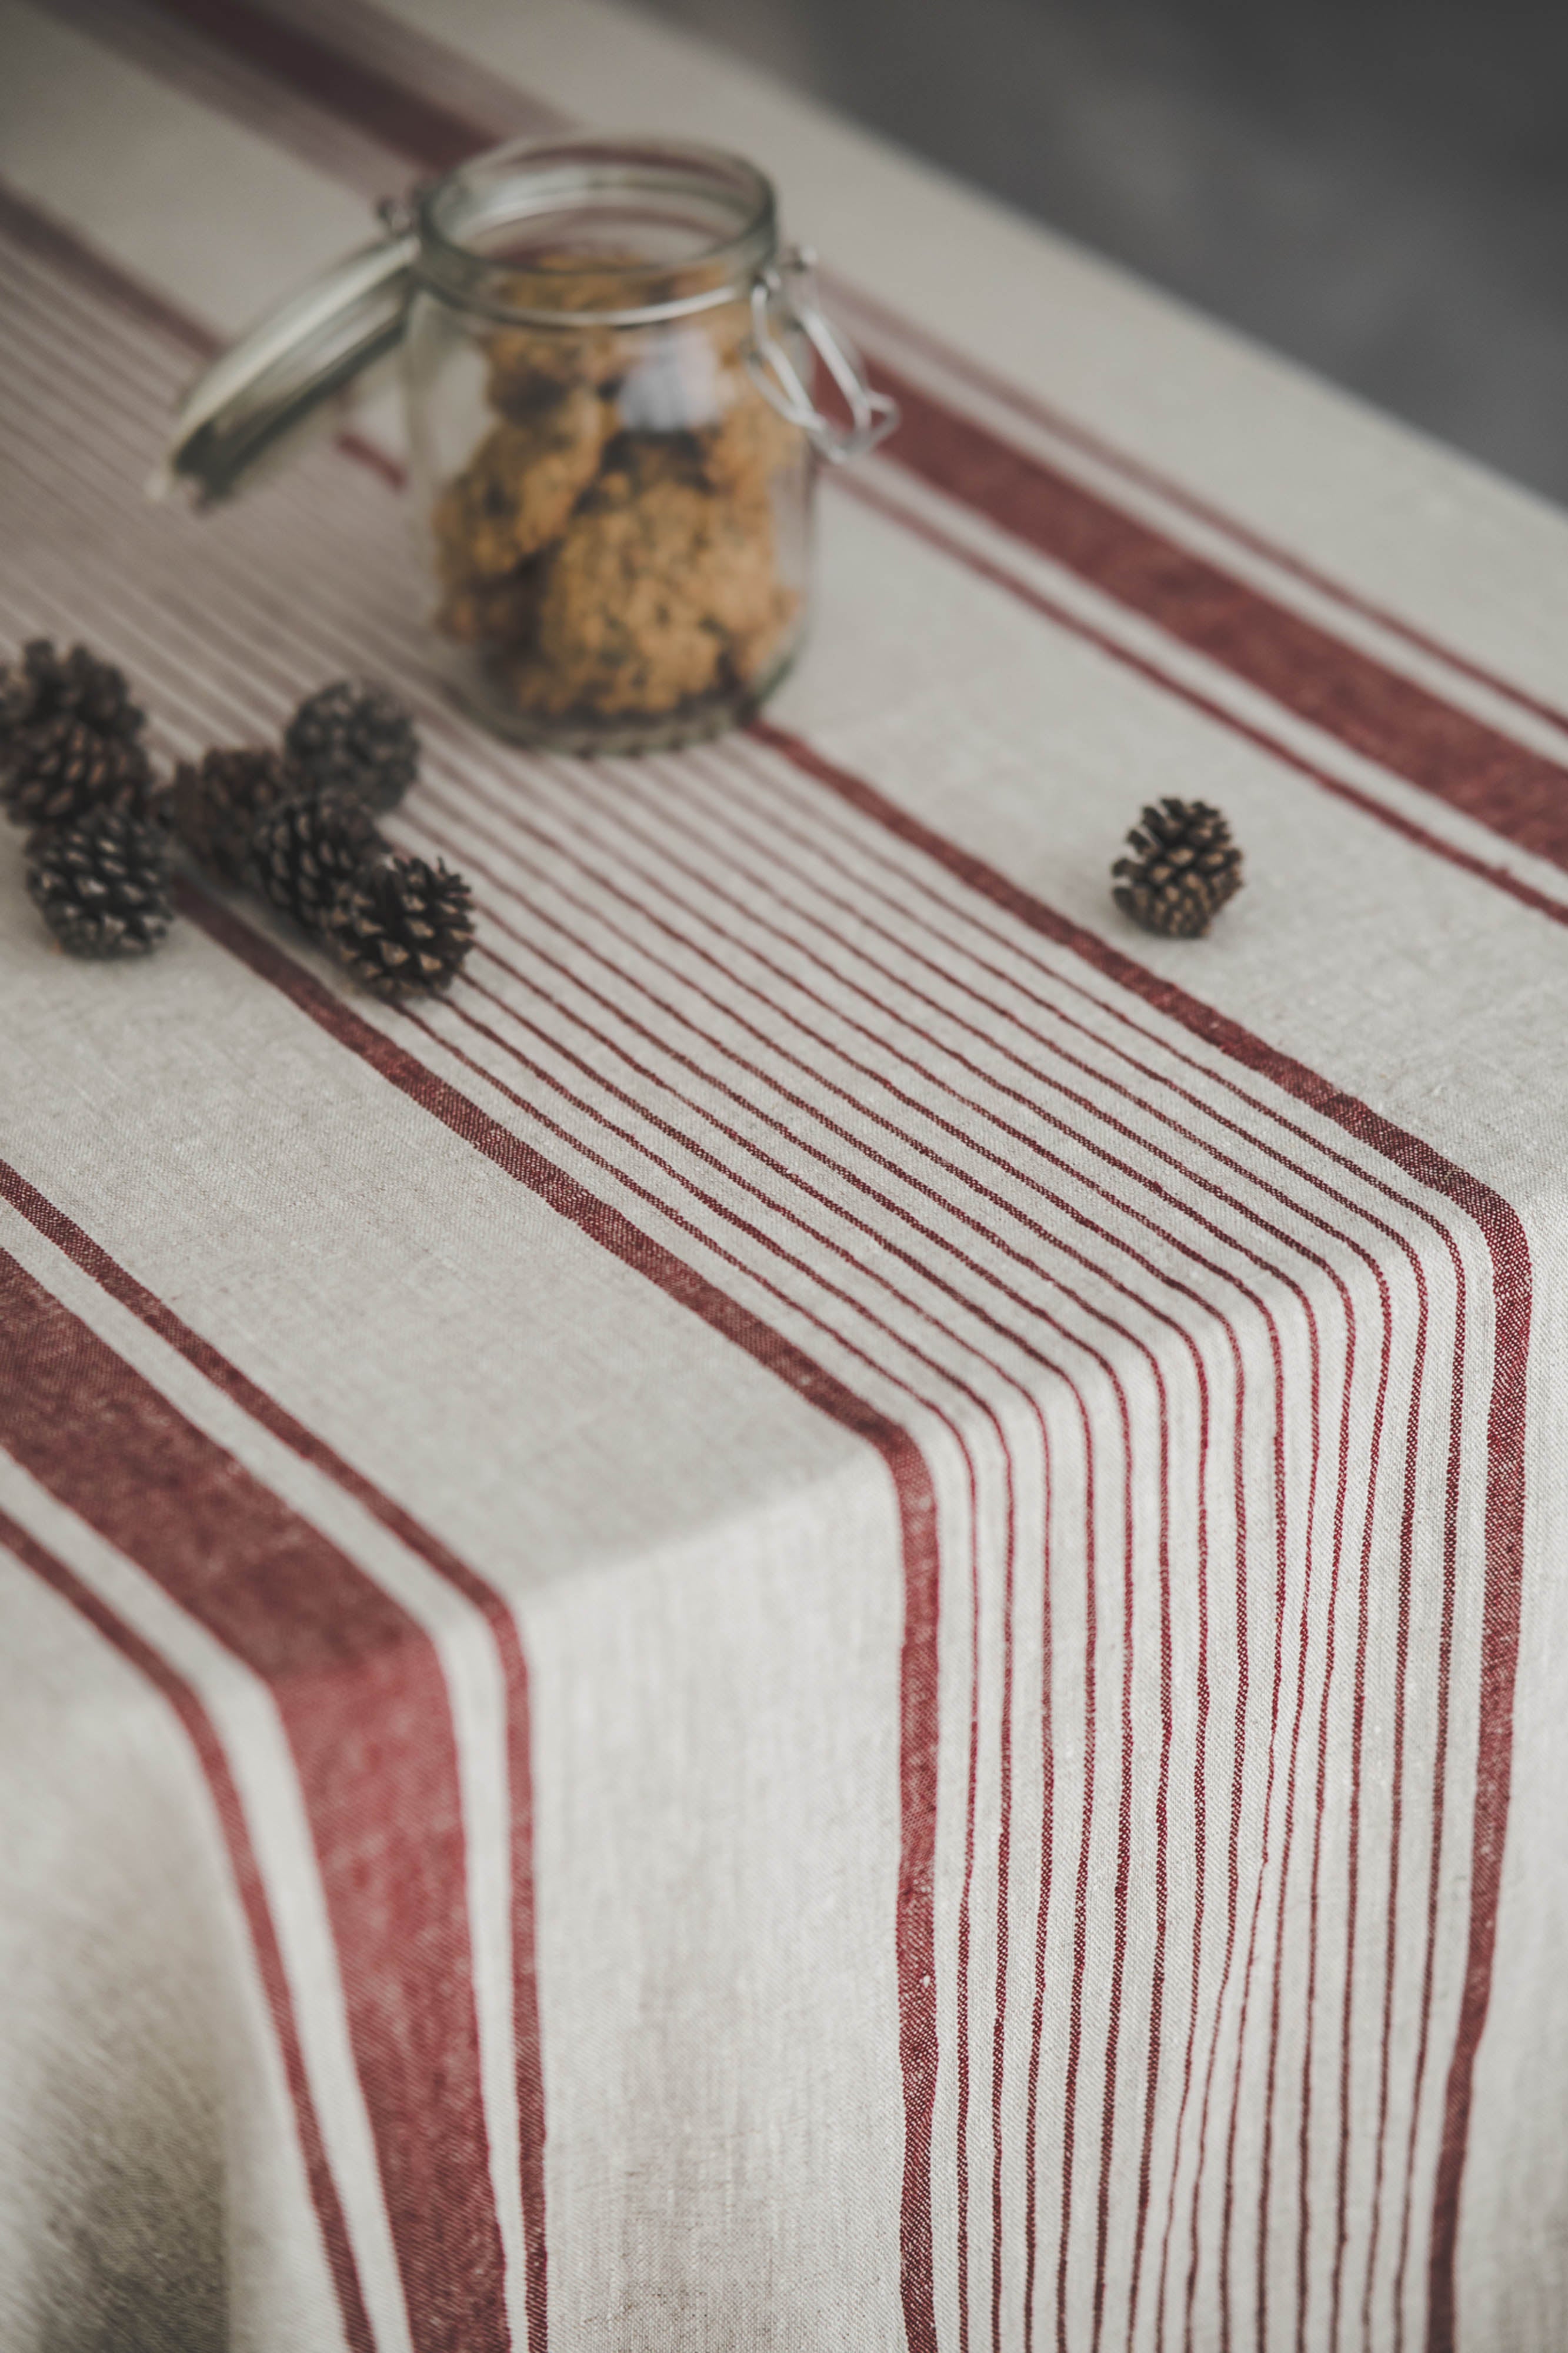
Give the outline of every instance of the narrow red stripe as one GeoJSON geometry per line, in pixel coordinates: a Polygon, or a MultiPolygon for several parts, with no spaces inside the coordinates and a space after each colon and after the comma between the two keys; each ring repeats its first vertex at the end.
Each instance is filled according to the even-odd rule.
{"type": "Polygon", "coordinates": [[[0,1198],[6,1200],[67,1257],[274,1436],[335,1482],[485,1614],[497,1643],[508,1694],[508,1745],[513,1913],[513,2017],[521,2132],[520,2158],[527,2267],[526,2306],[531,2353],[546,2353],[548,2325],[543,2158],[545,2126],[538,2003],[532,1842],[531,1746],[528,1673],[515,1620],[501,1596],[439,1540],[205,1341],[6,1162],[0,1159],[0,1198]]]}
{"type": "Polygon", "coordinates": [[[483,2125],[467,1919],[466,1867],[455,1748],[439,1663],[409,1619],[329,1543],[184,1418],[6,1254],[0,1252],[0,1292],[13,1347],[0,1374],[0,1430],[8,1451],[54,1494],[132,1558],[269,1685],[297,1760],[339,1954],[356,2063],[369,2113],[417,2353],[502,2353],[508,2342],[500,2245],[483,2125]]]}
{"type": "MultiPolygon", "coordinates": [[[[1331,1577],[1331,1610],[1337,1606],[1350,1436],[1350,1384],[1353,1381],[1355,1319],[1352,1297],[1333,1269],[1323,1261],[1316,1261],[1334,1283],[1345,1311],[1350,1350],[1346,1371],[1346,1386],[1342,1405],[1338,1501],[1335,1513],[1335,1536],[1331,1577]]],[[[1282,1925],[1285,1893],[1289,1873],[1295,1810],[1296,1777],[1305,1693],[1307,1614],[1310,1605],[1310,1586],[1304,1592],[1302,1616],[1303,1630],[1299,1669],[1297,1705],[1290,1743],[1290,1758],[1287,1786],[1284,1841],[1280,1869],[1279,1911],[1282,1925]]],[[[1280,1953],[1277,1936],[1273,1997],[1270,2007],[1269,2042],[1269,2090],[1267,2097],[1262,2179],[1262,2202],[1265,2214],[1268,2210],[1273,2092],[1278,2049],[1280,1978],[1280,1953]]],[[[1263,2266],[1263,2241],[1260,2237],[1258,2273],[1259,2323],[1258,2333],[1260,2341],[1267,2333],[1266,2288],[1263,2266]]],[[[1305,2171],[1299,2185],[1301,2216],[1300,2263],[1304,2267],[1309,2221],[1305,2171]]],[[[1386,1284],[1368,1253],[1360,1252],[1378,1278],[1384,1300],[1385,1354],[1388,1343],[1386,1284]]],[[[769,821],[794,839],[799,838],[778,816],[776,809],[769,808],[769,821]]],[[[1231,2143],[1233,2147],[1237,2114],[1233,2099],[1231,2143]]],[[[1227,2184],[1234,2183],[1234,2156],[1227,2164],[1227,2184]]],[[[1249,1957],[1247,2000],[1243,2013],[1250,2000],[1250,1961],[1249,1957]]],[[[1326,1712],[1329,1686],[1324,1681],[1324,1707],[1326,1712]]],[[[1227,2186],[1227,2233],[1231,2189],[1227,2186]]],[[[1309,1502],[1309,1525],[1313,1508],[1309,1502]]],[[[1255,1916],[1253,1936],[1256,1941],[1257,1921],[1255,1916]]],[[[1314,1874],[1316,1866],[1316,1846],[1314,1842],[1314,1874]]],[[[984,970],[993,970],[982,961],[984,970]]],[[[1377,1451],[1374,1435],[1374,1461],[1377,1451]]],[[[1310,2066],[1310,2028],[1308,2063],[1310,2066]]],[[[1102,2205],[1105,2192],[1102,2183],[1102,2205]]],[[[1312,1957],[1315,1968],[1315,1948],[1312,1957]]]]}
{"type": "MultiPolygon", "coordinates": [[[[928,1147],[922,1146],[914,1136],[884,1115],[871,1112],[879,1125],[886,1127],[896,1140],[916,1153],[926,1151],[937,1166],[971,1187],[993,1206],[1011,1213],[1031,1234],[1061,1246],[1060,1237],[1018,1210],[1016,1205],[940,1155],[930,1155],[928,1147]]],[[[1156,1871],[1163,1890],[1165,1862],[1163,1832],[1164,1812],[1164,1776],[1168,1768],[1170,1730],[1169,1640],[1168,1501],[1162,1504],[1161,1553],[1163,1640],[1165,1649],[1163,1686],[1165,1728],[1163,1747],[1162,1783],[1158,1811],[1160,1827],[1156,1871]]],[[[995,2243],[1000,2246],[1001,2116],[1001,2041],[1005,2010],[998,2002],[993,2049],[993,2121],[994,2138],[993,2167],[993,2209],[995,2243]]],[[[1162,1901],[1161,1926],[1156,1940],[1156,1988],[1154,2025],[1150,2046],[1144,2147],[1141,2176],[1144,2186],[1140,2213],[1146,2208],[1150,2138],[1152,2128],[1154,2098],[1158,2075],[1159,2044],[1158,2022],[1159,2013],[1159,1955],[1163,1946],[1162,1901]]],[[[552,930],[561,928],[542,906],[518,893],[513,887],[506,893],[527,915],[534,928],[531,935],[514,932],[504,917],[491,912],[490,920],[522,942],[551,968],[565,975],[567,968],[555,957],[548,955],[538,945],[538,927],[541,923],[552,930]]],[[[1141,1303],[1170,1328],[1184,1345],[1193,1363],[1199,1394],[1202,1431],[1201,1458],[1207,1461],[1208,1436],[1206,1380],[1201,1353],[1182,1325],[1148,1302],[1140,1300],[1141,1303]]],[[[871,1107],[827,1077],[817,1064],[805,1062],[781,1043],[777,1038],[766,1038],[762,1030],[729,1008],[730,1018],[789,1062],[808,1072],[834,1094],[858,1103],[863,1111],[871,1107]]],[[[1010,1683],[1005,1678],[1002,1744],[1003,1767],[1003,1804],[1002,1825],[1004,1857],[1006,1852],[1009,1828],[1007,1799],[1011,1764],[1009,1732],[1011,1699],[1010,1683]]],[[[1205,1314],[1213,1314],[1212,1306],[1186,1285],[1155,1269],[1152,1263],[1125,1243],[1118,1244],[1147,1272],[1153,1273],[1195,1303],[1205,1314]]],[[[879,1082],[900,1100],[929,1116],[937,1116],[937,1124],[954,1135],[960,1133],[953,1124],[930,1113],[930,1106],[919,1104],[885,1077],[849,1058],[852,1065],[865,1076],[879,1078],[879,1082]]],[[[681,1018],[673,1005],[651,992],[633,976],[617,966],[611,966],[619,978],[649,997],[654,1009],[665,1022],[681,1023],[681,1018]]],[[[1110,2145],[1108,2137],[1102,2151],[1100,2205],[1100,2232],[1102,2253],[1097,2261],[1097,2273],[1103,2286],[1103,2243],[1106,2226],[1106,2207],[1110,2166],[1110,2145]]],[[[1124,1909],[1127,1866],[1127,1841],[1130,1827],[1125,1810],[1130,1801],[1130,1779],[1124,1782],[1123,1820],[1119,1873],[1120,1903],[1124,1909]]],[[[999,1975],[1005,1972],[1006,1947],[1005,1890],[1007,1874],[1004,1864],[999,1887],[998,1949],[1000,1954],[999,1975]]],[[[1090,1224],[1082,1212],[1035,1181],[1026,1179],[1050,1206],[1081,1224],[1090,1224]]],[[[463,858],[472,870],[488,875],[491,882],[500,888],[498,878],[481,864],[477,866],[469,852],[458,849],[449,838],[435,830],[434,841],[451,855],[463,858]]],[[[1145,1350],[1161,1400],[1162,1447],[1164,1443],[1167,1422],[1163,1382],[1157,1358],[1145,1350]]],[[[999,2261],[994,2264],[992,2306],[994,2339],[1000,2328],[1000,2292],[1001,2268],[999,2261]]],[[[1205,1533],[1205,1504],[1200,1492],[1199,1505],[1199,1580],[1206,1576],[1206,1542],[1205,1533]]],[[[1116,1290],[1133,1299],[1137,1296],[1097,1264],[1094,1269],[1116,1290]]],[[[721,1052],[725,1051],[719,1039],[697,1025],[685,1024],[695,1029],[695,1034],[721,1052]]],[[[814,1108],[790,1089],[780,1087],[782,1094],[805,1113],[814,1108]]],[[[1082,1253],[1067,1245],[1067,1255],[1087,1268],[1095,1264],[1082,1253]]],[[[827,1119],[825,1123],[831,1132],[844,1135],[851,1144],[855,1140],[836,1122],[827,1119]]],[[[964,1222],[986,1232],[1005,1250],[1009,1248],[994,1230],[981,1228],[965,1216],[964,1222]]],[[[1115,2040],[1112,2036],[1108,2069],[1108,2082],[1114,2079],[1115,2040]]],[[[1124,1933],[1118,1947],[1117,1969],[1118,1986],[1125,1948],[1124,1933]]],[[[610,932],[629,944],[629,935],[611,923],[610,932]]],[[[719,1001],[710,993],[699,987],[697,993],[717,1008],[719,1001]]],[[[1165,1497],[1166,1475],[1163,1455],[1161,1475],[1161,1496],[1165,1497]]],[[[890,1169],[895,1166],[880,1154],[873,1153],[873,1159],[890,1169]]],[[[652,959],[660,968],[674,974],[674,967],[657,956],[652,959]]],[[[806,1032],[820,1047],[827,1041],[807,1028],[806,1032]]],[[[977,1146],[989,1160],[998,1158],[982,1144],[977,1146]]],[[[586,909],[567,892],[566,900],[585,913],[586,909]]],[[[1043,1155],[1054,1165],[1067,1166],[1048,1152],[1043,1155]]],[[[1004,1616],[1005,1625],[1011,1626],[1011,1609],[1005,1606],[1004,1616]]],[[[599,997],[599,993],[591,989],[588,993],[608,1007],[610,1000],[599,997]]],[[[536,827],[518,818],[530,834],[537,831],[536,827]]],[[[422,829],[429,837],[433,831],[426,820],[422,829]]],[[[1110,1239],[1100,1228],[1090,1228],[1104,1239],[1110,1239]]],[[[1113,1986],[1112,2007],[1117,2008],[1117,1990],[1113,1986]]],[[[1142,2231],[1140,2227],[1138,2247],[1142,2251],[1142,2231]]],[[[1136,2275],[1133,2289],[1134,2305],[1136,2300],[1136,2275]]],[[[1212,1267],[1211,1271],[1219,1275],[1221,1270],[1212,1267]]],[[[522,861],[526,868],[531,863],[525,858],[522,861]]],[[[1141,1347],[1134,1335],[1127,1335],[1141,1347]]],[[[688,1058],[677,1055],[677,1060],[684,1060],[688,1058]]],[[[972,1135],[965,1140],[975,1143],[972,1135]]],[[[1234,1335],[1230,1341],[1234,1352],[1234,1335]]],[[[694,987],[689,980],[684,985],[694,987]]]]}
{"type": "MultiPolygon", "coordinates": [[[[1459,1389],[1460,1366],[1456,1362],[1456,1391],[1453,1412],[1450,1422],[1450,1465],[1445,1544],[1448,1566],[1445,1590],[1451,1595],[1453,1566],[1457,1523],[1458,1451],[1459,1438],[1459,1389]]],[[[1384,1227],[1380,1219],[1373,1219],[1372,1222],[1389,1236],[1403,1251],[1410,1264],[1416,1282],[1419,1302],[1416,1345],[1416,1362],[1418,1367],[1424,1361],[1426,1322],[1426,1303],[1425,1280],[1419,1259],[1410,1251],[1408,1245],[1394,1229],[1384,1227]]],[[[1417,2090],[1423,2073],[1426,2043],[1426,2031],[1430,2010],[1432,1968],[1435,1951],[1436,1927],[1436,1906],[1429,1894],[1428,1914],[1428,1946],[1423,2000],[1419,2053],[1417,2063],[1417,2090]]],[[[1401,1591],[1408,1591],[1410,1572],[1411,1537],[1415,1504],[1414,1476],[1415,1472],[1413,1446],[1407,1468],[1405,1507],[1401,1535],[1401,1591]]],[[[1379,1389],[1380,1399],[1385,1388],[1389,1310],[1387,1286],[1377,1262],[1358,1245],[1352,1244],[1376,1281],[1383,1303],[1384,1375],[1379,1389]]],[[[1445,1617],[1444,1631],[1440,1643],[1440,1687],[1446,1693],[1451,1646],[1451,1611],[1445,1617]]],[[[1340,2205],[1342,2209],[1344,2185],[1343,2179],[1345,2116],[1342,2108],[1340,2205]]],[[[1462,1270],[1455,1257],[1455,1271],[1459,1289],[1459,1320],[1462,1330],[1464,1316],[1463,1298],[1464,1291],[1462,1270]]],[[[983,957],[974,957],[974,951],[971,948],[967,951],[981,967],[999,979],[1007,977],[983,957]]],[[[1375,2255],[1378,2215],[1382,2200],[1379,2195],[1373,2201],[1373,2253],[1369,2258],[1369,2267],[1375,2255]]],[[[776,810],[769,808],[770,822],[783,829],[792,839],[800,839],[778,816],[776,810]]],[[[1386,2118],[1386,2081],[1384,2089],[1381,2112],[1384,2122],[1380,2122],[1378,2137],[1380,2148],[1386,2118]]],[[[1443,1745],[1439,1743],[1439,1780],[1436,1803],[1437,1813],[1440,1820],[1442,1804],[1441,1775],[1443,1745]]],[[[1303,2063],[1310,2068],[1312,2026],[1309,2018],[1306,2057],[1303,2063]]],[[[1303,2176],[1301,2188],[1303,2232],[1307,2227],[1305,2199],[1305,2180],[1303,2176]]],[[[1363,1623],[1360,1639],[1359,1659],[1364,1663],[1365,1627],[1363,1623]]],[[[1434,1844],[1432,1865],[1433,1874],[1436,1870],[1441,1839],[1434,1844]]],[[[1313,1874],[1314,1890],[1316,1883],[1318,1842],[1314,1837],[1313,1874]]],[[[1338,1284],[1348,1315],[1351,1312],[1349,1299],[1342,1285],[1338,1284]]],[[[1339,2255],[1337,2251],[1335,2263],[1335,2299],[1338,2295],[1339,2255]]],[[[1409,2217],[1407,2209],[1401,2239],[1407,2238],[1409,2217]]],[[[1402,1694],[1404,1686],[1404,1664],[1402,1652],[1399,1685],[1402,1694]]],[[[1026,989],[1023,993],[1033,1002],[1043,1002],[1026,989]]],[[[1399,1777],[1396,1773],[1395,1803],[1397,1811],[1399,1777]]],[[[1058,1008],[1055,1008],[1058,1018],[1068,1019],[1058,1008]]],[[[994,936],[984,925],[981,929],[988,938],[994,936]]],[[[1360,1757],[1359,1731],[1356,1740],[1356,1756],[1360,1757]]],[[[1417,1395],[1421,1385],[1418,1372],[1415,1385],[1417,1395]]],[[[1354,1931],[1352,1916],[1351,1933],[1352,1950],[1354,1931]]],[[[1325,1269],[1333,1280],[1338,1283],[1338,1278],[1333,1276],[1331,1269],[1325,1269]]],[[[1454,1256],[1451,1239],[1448,1243],[1450,1257],[1454,1256]]],[[[1352,1859],[1352,1894],[1355,1876],[1352,1859]]],[[[995,1013],[1002,1009],[994,1005],[991,1009],[995,1013]]],[[[1376,1434],[1374,1430],[1374,1456],[1376,1451],[1376,1434]]],[[[1412,2138],[1411,2154],[1413,2162],[1414,2142],[1412,2138]]],[[[1274,2038],[1274,2031],[1271,2027],[1271,2047],[1274,2038]]],[[[886,897],[885,893],[876,892],[877,897],[886,897]]],[[[1381,1428],[1381,1408],[1377,1428],[1381,1428]]],[[[1358,1727],[1362,1719],[1358,1713],[1357,1720],[1358,1727]]],[[[1342,2231],[1339,2244],[1342,2249],[1342,2231]]],[[[1435,1879],[1429,1881],[1429,1887],[1435,1884],[1435,1879]]],[[[1042,965],[1040,969],[1047,972],[1049,968],[1042,965]]],[[[1370,2295],[1370,2275],[1367,2292],[1370,2295]]],[[[1315,1948],[1312,1961],[1315,1968],[1315,1948]]],[[[1304,2253],[1305,2242],[1303,2237],[1302,2247],[1304,2253]]],[[[832,828],[837,835],[839,828],[832,828]]],[[[1342,1438],[1342,1454],[1343,1451],[1343,1441],[1342,1438]]],[[[1362,1671],[1358,1665],[1358,1678],[1362,1671]]],[[[1358,1680],[1358,1692],[1362,1688],[1358,1680]]],[[[1292,1788],[1294,1769],[1292,1766],[1292,1788]]],[[[1325,1705],[1327,1694],[1325,1686],[1325,1705]]]]}
{"type": "Polygon", "coordinates": [[[209,1790],[243,1907],[292,2102],[309,2184],[351,2353],[375,2353],[374,2341],[335,2183],[330,2168],[300,2047],[297,2021],[262,1876],[227,1759],[209,1715],[187,1682],[54,1556],[5,1514],[0,1512],[0,1544],[63,1598],[167,1699],[192,1743],[209,1790]]]}

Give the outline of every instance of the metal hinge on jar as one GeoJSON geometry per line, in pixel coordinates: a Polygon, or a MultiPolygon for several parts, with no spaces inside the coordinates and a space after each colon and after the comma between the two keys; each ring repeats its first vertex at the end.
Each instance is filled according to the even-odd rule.
{"type": "Polygon", "coordinates": [[[779,415],[805,432],[817,456],[829,464],[844,463],[864,455],[888,437],[900,422],[897,401],[871,388],[860,362],[824,315],[816,298],[816,253],[801,247],[791,250],[755,278],[750,297],[754,346],[747,354],[747,367],[759,390],[779,415]],[[784,328],[799,331],[820,359],[850,413],[846,426],[820,411],[773,325],[775,311],[784,328]]]}

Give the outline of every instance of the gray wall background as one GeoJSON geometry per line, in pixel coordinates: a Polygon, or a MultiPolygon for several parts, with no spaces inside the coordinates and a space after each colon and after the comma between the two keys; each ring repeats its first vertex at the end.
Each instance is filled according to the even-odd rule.
{"type": "Polygon", "coordinates": [[[1568,0],[641,0],[648,11],[702,34],[1499,469],[1568,503],[1568,0]]]}

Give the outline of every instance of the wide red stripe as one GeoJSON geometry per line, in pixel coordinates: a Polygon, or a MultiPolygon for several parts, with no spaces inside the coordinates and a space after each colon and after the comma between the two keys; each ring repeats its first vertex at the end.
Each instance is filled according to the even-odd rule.
{"type": "Polygon", "coordinates": [[[898,314],[865,290],[825,271],[824,281],[847,306],[871,322],[873,336],[883,331],[906,348],[919,351],[947,373],[1146,491],[1291,578],[1461,676],[1513,702],[1516,708],[1568,731],[1568,712],[1530,692],[1348,586],[1164,474],[1016,384],[979,364],[969,353],[945,343],[921,324],[898,314]]]}
{"type": "Polygon", "coordinates": [[[342,115],[392,149],[437,172],[447,172],[489,141],[483,128],[449,111],[421,91],[413,90],[318,33],[239,0],[157,0],[163,13],[218,41],[273,78],[342,115]]]}
{"type": "Polygon", "coordinates": [[[899,399],[904,421],[885,449],[890,459],[1302,718],[1518,845],[1568,868],[1568,768],[1531,751],[1157,531],[1060,471],[1017,449],[884,364],[877,372],[880,385],[899,399]]]}
{"type": "Polygon", "coordinates": [[[431,1646],[402,1611],[324,1538],[176,1410],[7,1254],[0,1251],[0,1303],[11,1345],[0,1371],[0,1439],[23,1467],[130,1557],[269,1685],[297,1762],[342,1967],[349,2021],[418,2353],[468,2353],[508,2346],[501,2253],[483,2124],[467,1920],[465,1855],[455,1747],[442,1675],[431,1646]]]}
{"type": "Polygon", "coordinates": [[[1568,902],[1542,892],[1505,866],[1488,860],[1420,825],[1398,808],[1303,754],[1278,735],[1242,716],[1146,654],[1119,641],[1117,638],[932,521],[885,494],[884,486],[863,477],[839,476],[836,486],[862,504],[884,515],[1068,634],[1091,646],[1121,667],[1264,752],[1268,758],[1336,799],[1354,808],[1429,856],[1436,857],[1560,924],[1568,924],[1568,902]]]}
{"type": "Polygon", "coordinates": [[[7,1515],[0,1512],[0,1544],[72,1606],[169,1701],[192,1743],[209,1790],[246,1918],[290,2092],[308,2181],[352,2353],[374,2353],[374,2342],[335,2182],[332,2178],[301,2052],[297,2021],[263,1879],[227,1758],[206,1710],[187,1682],[68,1567],[7,1515]]]}
{"type": "Polygon", "coordinates": [[[508,1694],[508,1746],[513,1904],[513,2018],[521,2130],[521,2162],[531,2353],[545,2353],[548,2331],[543,2162],[544,2131],[542,2066],[538,2010],[532,1848],[531,1748],[528,1673],[515,1620],[500,1595],[408,1513],[376,1487],[197,1334],[7,1163],[0,1159],[0,1193],[46,1238],[261,1425],[351,1494],[485,1614],[497,1641],[508,1694]]]}

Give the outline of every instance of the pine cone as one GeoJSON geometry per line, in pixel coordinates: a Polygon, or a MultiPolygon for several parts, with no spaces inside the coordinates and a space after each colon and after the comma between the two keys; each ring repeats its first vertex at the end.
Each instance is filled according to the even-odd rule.
{"type": "Polygon", "coordinates": [[[156,813],[159,797],[148,755],[139,743],[122,736],[105,736],[67,713],[25,729],[14,745],[12,763],[0,779],[0,797],[13,822],[34,828],[74,823],[92,809],[117,808],[143,818],[156,813]]]}
{"type": "Polygon", "coordinates": [[[181,841],[205,869],[227,886],[239,887],[250,878],[254,837],[264,814],[301,791],[301,779],[274,749],[249,746],[209,749],[198,765],[183,761],[176,769],[172,794],[172,818],[181,841]]]}
{"type": "Polygon", "coordinates": [[[132,701],[125,678],[116,667],[95,657],[86,646],[77,645],[62,659],[48,639],[36,639],[24,647],[19,662],[0,670],[0,763],[16,757],[19,739],[32,729],[61,717],[78,720],[101,736],[127,742],[138,737],[145,724],[145,712],[132,701]]]}
{"type": "Polygon", "coordinates": [[[343,887],[331,914],[329,930],[343,963],[357,978],[378,994],[390,998],[446,988],[460,968],[473,944],[473,900],[468,881],[438,860],[434,866],[416,857],[397,853],[370,867],[343,887]]]}
{"type": "Polygon", "coordinates": [[[253,839],[254,869],[259,887],[269,901],[311,932],[323,931],[341,887],[386,849],[371,813],[360,800],[342,793],[306,793],[283,802],[263,816],[253,839]]]}
{"type": "Polygon", "coordinates": [[[165,828],[123,811],[99,810],[72,825],[37,836],[30,846],[26,870],[26,886],[51,932],[68,953],[81,957],[118,958],[150,953],[165,937],[174,914],[169,891],[170,844],[165,828]]]}
{"type": "Polygon", "coordinates": [[[1232,840],[1226,819],[1207,804],[1167,798],[1144,809],[1141,826],[1129,832],[1128,847],[1136,855],[1117,860],[1112,876],[1125,878],[1112,887],[1115,902],[1143,929],[1171,936],[1195,937],[1205,933],[1215,914],[1242,886],[1242,854],[1232,840]]]}
{"type": "Polygon", "coordinates": [[[419,742],[410,715],[393,694],[372,683],[344,680],[327,686],[300,702],[284,735],[284,751],[319,789],[349,792],[377,811],[388,811],[401,800],[417,774],[419,742]]]}

